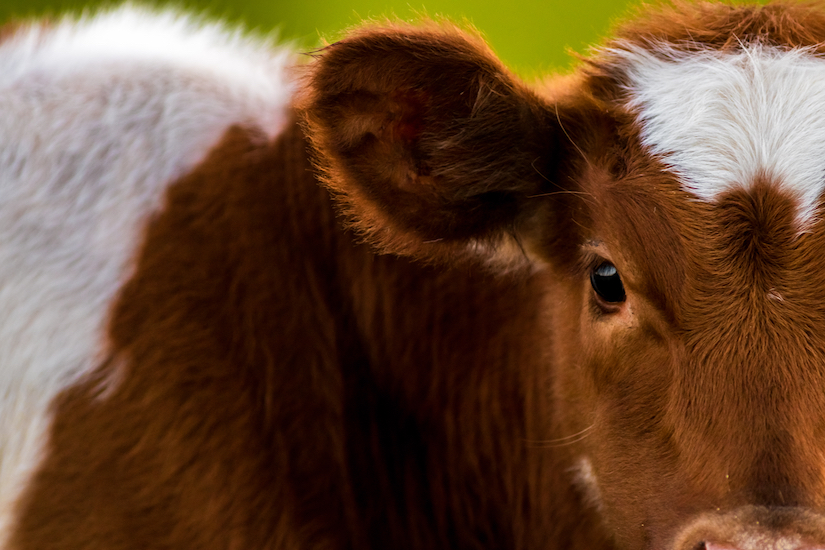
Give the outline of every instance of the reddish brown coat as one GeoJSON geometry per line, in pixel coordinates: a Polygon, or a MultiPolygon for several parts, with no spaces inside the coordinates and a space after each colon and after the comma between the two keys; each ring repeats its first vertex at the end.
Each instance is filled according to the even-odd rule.
{"type": "MultiPolygon", "coordinates": [[[[293,123],[273,141],[249,125],[233,127],[200,165],[170,186],[163,209],[148,226],[134,272],[111,310],[108,356],[93,376],[63,392],[56,401],[48,452],[22,499],[12,549],[268,548],[305,549],[705,550],[825,547],[825,304],[824,226],[817,218],[801,233],[795,217],[798,200],[768,174],[711,201],[698,200],[642,142],[638,115],[628,107],[626,67],[599,53],[565,84],[532,90],[505,69],[479,39],[447,26],[363,28],[321,51],[306,70],[293,123]],[[606,261],[617,267],[628,297],[610,302],[595,291],[590,274],[606,261]]],[[[819,4],[758,7],[679,3],[623,26],[613,47],[671,42],[677,50],[732,49],[756,41],[783,47],[816,46],[825,39],[825,9],[819,4]]]]}

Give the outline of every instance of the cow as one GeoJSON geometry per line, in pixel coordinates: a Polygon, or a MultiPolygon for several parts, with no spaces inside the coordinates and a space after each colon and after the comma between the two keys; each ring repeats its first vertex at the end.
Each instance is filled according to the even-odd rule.
{"type": "Polygon", "coordinates": [[[3,33],[0,57],[0,548],[11,550],[275,549],[292,550],[812,550],[825,548],[825,227],[825,2],[748,5],[678,1],[662,7],[646,6],[568,73],[528,85],[502,65],[477,32],[444,22],[368,23],[301,59],[288,49],[196,17],[126,5],[77,19],[22,23],[3,33]]]}

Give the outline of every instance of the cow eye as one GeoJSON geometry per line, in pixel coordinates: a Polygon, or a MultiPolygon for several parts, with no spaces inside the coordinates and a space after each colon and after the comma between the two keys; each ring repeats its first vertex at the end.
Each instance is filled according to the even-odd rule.
{"type": "Polygon", "coordinates": [[[626,295],[624,287],[617,269],[612,263],[604,262],[594,267],[591,272],[590,277],[592,287],[598,296],[607,303],[612,304],[620,303],[625,301],[626,295]]]}

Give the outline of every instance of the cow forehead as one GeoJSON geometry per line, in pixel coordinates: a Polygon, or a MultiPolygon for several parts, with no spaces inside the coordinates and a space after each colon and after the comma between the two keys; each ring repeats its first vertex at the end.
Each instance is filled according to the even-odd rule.
{"type": "Polygon", "coordinates": [[[678,177],[686,190],[705,201],[713,201],[726,192],[750,188],[755,181],[773,181],[794,198],[797,205],[796,220],[802,230],[812,223],[825,180],[825,60],[806,49],[782,48],[758,43],[745,44],[733,51],[704,50],[688,51],[669,45],[647,47],[625,44],[608,51],[622,71],[627,105],[638,121],[642,143],[648,151],[662,160],[678,177]]]}

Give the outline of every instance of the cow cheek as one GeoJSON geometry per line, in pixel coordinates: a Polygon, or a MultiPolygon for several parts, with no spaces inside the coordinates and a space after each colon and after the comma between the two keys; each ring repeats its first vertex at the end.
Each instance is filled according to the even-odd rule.
{"type": "Polygon", "coordinates": [[[555,282],[546,297],[545,310],[552,340],[547,360],[551,392],[542,399],[551,406],[547,416],[552,420],[547,433],[541,434],[541,438],[566,458],[571,463],[580,456],[593,428],[595,410],[593,406],[596,396],[592,376],[588,375],[584,367],[582,351],[587,342],[582,330],[581,313],[586,299],[578,282],[568,280],[554,274],[552,278],[555,282]]]}
{"type": "Polygon", "coordinates": [[[585,292],[578,295],[578,327],[569,327],[560,338],[561,360],[559,383],[563,399],[557,413],[562,417],[576,416],[564,422],[566,434],[582,433],[571,451],[572,466],[570,473],[585,502],[597,511],[620,548],[643,548],[662,531],[667,530],[686,512],[678,504],[685,489],[673,485],[676,457],[666,415],[673,381],[674,363],[680,355],[677,341],[644,303],[632,302],[621,315],[605,316],[593,311],[585,292]],[[649,495],[662,495],[654,501],[649,495]]]}
{"type": "Polygon", "coordinates": [[[678,455],[672,437],[672,430],[667,421],[672,374],[672,356],[665,342],[641,336],[615,348],[610,365],[602,363],[596,366],[597,410],[591,456],[594,478],[599,483],[603,520],[621,548],[636,548],[649,547],[651,539],[657,539],[692,512],[682,504],[690,501],[686,489],[678,484],[678,455]]]}

